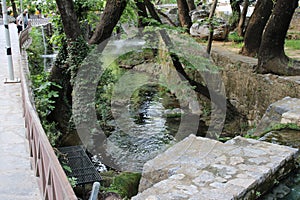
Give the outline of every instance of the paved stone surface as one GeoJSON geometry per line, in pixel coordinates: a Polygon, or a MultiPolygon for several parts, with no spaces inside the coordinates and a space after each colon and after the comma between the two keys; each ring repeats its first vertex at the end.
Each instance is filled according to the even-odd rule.
{"type": "Polygon", "coordinates": [[[134,200],[177,200],[192,199],[196,200],[203,199],[208,200],[255,199],[273,186],[275,182],[292,170],[295,166],[295,157],[299,150],[292,148],[240,137],[237,137],[225,143],[220,142],[206,138],[198,137],[191,135],[175,145],[162,154],[147,162],[144,167],[138,195],[132,198],[134,200]]]}
{"type": "MultiPolygon", "coordinates": [[[[0,117],[0,190],[0,200],[37,200],[41,199],[40,193],[37,182],[37,178],[34,176],[34,172],[31,169],[28,147],[28,143],[25,137],[25,131],[21,98],[21,87],[20,83],[8,84],[4,84],[4,80],[8,77],[8,64],[5,46],[6,46],[4,34],[4,27],[1,25],[0,32],[0,41],[1,45],[0,54],[0,99],[0,108],[1,112],[0,117]]],[[[15,24],[11,24],[9,25],[11,36],[12,48],[15,77],[20,77],[20,57],[18,45],[18,39],[17,30],[15,24]]]]}

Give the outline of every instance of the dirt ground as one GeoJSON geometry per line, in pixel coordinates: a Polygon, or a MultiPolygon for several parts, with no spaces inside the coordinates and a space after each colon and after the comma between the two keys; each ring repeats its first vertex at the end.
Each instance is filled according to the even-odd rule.
{"type": "MultiPolygon", "coordinates": [[[[238,52],[242,49],[236,46],[238,45],[233,43],[234,42],[228,41],[230,42],[218,41],[213,41],[213,48],[216,47],[220,47],[236,53],[240,53],[238,52]]],[[[285,48],[285,51],[287,55],[291,58],[298,60],[300,60],[300,50],[288,49],[290,48],[285,48]]]]}
{"type": "MultiPolygon", "coordinates": [[[[295,35],[298,37],[300,37],[300,8],[297,8],[294,15],[290,25],[290,30],[289,28],[288,34],[295,35]]],[[[221,47],[230,51],[237,53],[242,49],[238,47],[237,46],[237,45],[230,41],[229,42],[217,41],[213,41],[213,47],[221,47]]],[[[285,53],[291,58],[298,60],[300,60],[300,50],[296,50],[287,48],[285,48],[285,53]]]]}

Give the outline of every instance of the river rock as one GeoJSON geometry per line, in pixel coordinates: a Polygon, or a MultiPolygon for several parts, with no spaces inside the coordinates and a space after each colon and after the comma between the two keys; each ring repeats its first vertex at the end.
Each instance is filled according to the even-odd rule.
{"type": "Polygon", "coordinates": [[[300,99],[296,98],[286,97],[274,103],[269,106],[262,118],[255,131],[254,135],[258,136],[262,136],[262,134],[266,132],[265,131],[273,126],[273,125],[281,123],[284,124],[290,123],[294,123],[300,126],[300,99]]]}
{"type": "Polygon", "coordinates": [[[225,200],[234,199],[255,199],[273,186],[274,182],[295,168],[295,158],[298,150],[293,148],[245,138],[237,137],[224,143],[206,138],[197,137],[192,135],[186,138],[144,165],[142,177],[139,187],[139,194],[131,199],[135,200],[156,199],[178,199],[182,200],[187,199],[225,200]]]}
{"type": "Polygon", "coordinates": [[[190,14],[192,22],[196,22],[198,20],[204,19],[208,17],[209,17],[209,11],[207,10],[202,9],[200,10],[195,10],[190,12],[190,14]]]}
{"type": "MultiPolygon", "coordinates": [[[[194,10],[190,12],[190,15],[193,23],[190,29],[190,35],[198,37],[202,39],[207,39],[209,35],[209,25],[207,20],[209,15],[209,11],[208,7],[201,7],[201,9],[194,10]]],[[[221,18],[216,18],[214,19],[217,25],[215,25],[214,30],[213,40],[223,40],[227,39],[229,32],[229,26],[226,22],[226,21],[221,18]]]]}
{"type": "MultiPolygon", "coordinates": [[[[190,29],[190,35],[198,37],[202,39],[207,39],[209,35],[209,26],[207,20],[208,19],[200,19],[193,23],[190,29]]],[[[219,18],[215,19],[218,25],[219,26],[214,26],[214,29],[213,40],[223,40],[227,39],[229,32],[229,27],[225,20],[221,19],[222,18],[219,18]]]]}

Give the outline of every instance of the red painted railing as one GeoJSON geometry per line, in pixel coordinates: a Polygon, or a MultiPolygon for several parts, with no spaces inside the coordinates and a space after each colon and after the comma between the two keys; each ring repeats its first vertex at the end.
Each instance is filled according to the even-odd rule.
{"type": "MultiPolygon", "coordinates": [[[[28,63],[26,51],[21,51],[22,60],[21,61],[22,95],[23,105],[27,140],[28,138],[32,167],[37,177],[38,177],[40,190],[42,195],[43,199],[48,200],[77,200],[77,198],[67,178],[67,177],[58,160],[51,145],[50,144],[43,128],[35,108],[32,103],[32,94],[30,88],[29,90],[30,82],[28,79],[28,63]]],[[[24,40],[19,39],[20,46],[22,48],[24,40]]]]}

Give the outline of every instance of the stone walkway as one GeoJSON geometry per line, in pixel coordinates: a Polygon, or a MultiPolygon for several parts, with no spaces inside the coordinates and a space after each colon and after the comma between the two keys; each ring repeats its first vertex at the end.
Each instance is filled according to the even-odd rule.
{"type": "MultiPolygon", "coordinates": [[[[1,112],[0,117],[0,182],[0,200],[37,200],[41,199],[39,190],[37,180],[30,166],[30,160],[28,147],[28,143],[25,137],[25,131],[21,97],[21,83],[8,84],[4,84],[5,78],[8,78],[8,64],[5,46],[6,46],[5,39],[4,28],[1,24],[0,33],[0,41],[1,45],[0,54],[1,55],[0,60],[0,108],[1,112]]],[[[15,77],[20,77],[20,68],[19,64],[21,58],[19,53],[17,29],[14,23],[9,25],[12,44],[12,50],[14,66],[15,77]]]]}

